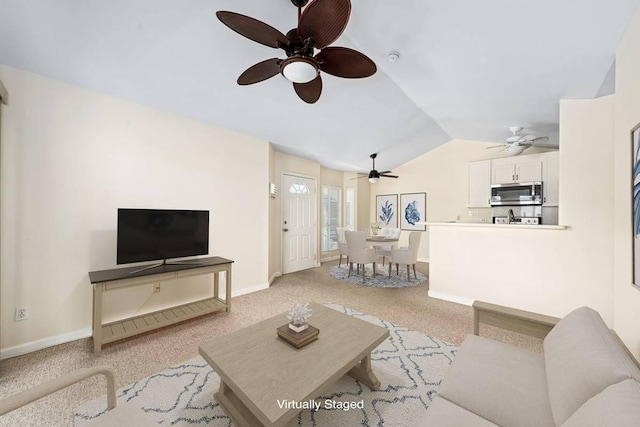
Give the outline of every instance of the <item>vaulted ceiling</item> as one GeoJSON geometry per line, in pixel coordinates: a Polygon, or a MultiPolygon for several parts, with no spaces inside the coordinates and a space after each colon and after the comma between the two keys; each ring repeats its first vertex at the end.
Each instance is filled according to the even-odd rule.
{"type": "Polygon", "coordinates": [[[369,153],[378,152],[378,170],[390,169],[455,138],[499,142],[510,135],[508,128],[516,124],[539,136],[550,136],[549,144],[558,146],[559,99],[566,98],[590,98],[611,92],[616,47],[640,0],[543,0],[533,1],[483,0],[412,0],[408,1],[352,0],[351,18],[345,32],[333,45],[355,48],[370,57],[378,65],[378,73],[367,79],[343,79],[324,74],[322,95],[316,104],[305,104],[296,95],[288,81],[281,75],[251,86],[238,86],[235,79],[248,67],[260,61],[285,54],[237,35],[217,20],[214,12],[225,9],[253,17],[285,32],[297,25],[297,11],[290,0],[233,1],[229,0],[0,0],[0,63],[262,138],[273,142],[279,150],[315,160],[326,166],[349,171],[367,171],[370,167],[369,153]],[[396,62],[390,62],[387,55],[396,50],[401,56],[396,62]]]}

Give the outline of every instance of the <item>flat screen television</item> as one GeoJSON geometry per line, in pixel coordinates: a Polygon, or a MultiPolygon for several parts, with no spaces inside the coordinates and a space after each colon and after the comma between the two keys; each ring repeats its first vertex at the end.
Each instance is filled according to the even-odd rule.
{"type": "Polygon", "coordinates": [[[189,210],[135,209],[122,209],[118,210],[117,229],[117,264],[122,264],[146,261],[162,260],[166,262],[167,259],[208,254],[209,244],[209,211],[189,210]]]}

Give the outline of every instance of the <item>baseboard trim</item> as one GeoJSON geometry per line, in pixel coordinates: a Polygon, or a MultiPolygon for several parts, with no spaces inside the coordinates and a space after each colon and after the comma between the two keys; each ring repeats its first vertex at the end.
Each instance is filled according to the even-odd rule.
{"type": "Polygon", "coordinates": [[[0,350],[0,359],[6,359],[22,355],[50,347],[82,339],[88,338],[92,336],[92,328],[84,328],[82,329],[62,334],[29,342],[0,350]]]}
{"type": "Polygon", "coordinates": [[[472,306],[474,300],[449,294],[429,290],[427,294],[429,297],[442,300],[460,304],[468,306],[472,306]]]}
{"type": "Polygon", "coordinates": [[[332,256],[324,258],[321,259],[321,263],[331,261],[338,260],[340,256],[339,255],[335,255],[333,256],[332,256]]]}
{"type": "Polygon", "coordinates": [[[232,297],[235,297],[255,292],[267,289],[269,288],[269,284],[268,282],[266,283],[260,284],[241,289],[233,291],[232,292],[232,297]]]}
{"type": "Polygon", "coordinates": [[[268,282],[269,286],[271,285],[276,278],[282,276],[282,273],[280,272],[275,272],[270,278],[268,282]]]}
{"type": "Polygon", "coordinates": [[[429,258],[418,258],[417,260],[418,262],[422,262],[429,263],[429,258]]]}

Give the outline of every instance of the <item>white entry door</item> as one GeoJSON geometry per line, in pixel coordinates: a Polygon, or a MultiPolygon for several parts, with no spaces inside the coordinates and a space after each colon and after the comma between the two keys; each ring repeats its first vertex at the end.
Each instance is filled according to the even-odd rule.
{"type": "Polygon", "coordinates": [[[317,233],[316,214],[316,181],[312,178],[306,178],[288,174],[284,174],[282,191],[283,197],[282,221],[283,245],[283,274],[311,268],[316,265],[316,237],[317,233]]]}

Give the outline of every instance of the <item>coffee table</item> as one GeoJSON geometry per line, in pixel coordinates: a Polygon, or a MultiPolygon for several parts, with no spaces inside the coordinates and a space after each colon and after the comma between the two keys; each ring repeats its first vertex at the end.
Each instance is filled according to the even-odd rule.
{"type": "Polygon", "coordinates": [[[200,355],[208,362],[221,378],[220,389],[214,396],[238,426],[282,426],[301,410],[278,405],[278,401],[304,402],[314,399],[346,373],[373,389],[377,389],[381,384],[371,369],[371,351],[389,336],[389,330],[315,303],[311,303],[312,313],[309,323],[320,329],[319,339],[300,349],[296,349],[277,337],[276,328],[287,323],[286,314],[278,315],[241,330],[201,344],[199,348],[200,355]]]}

